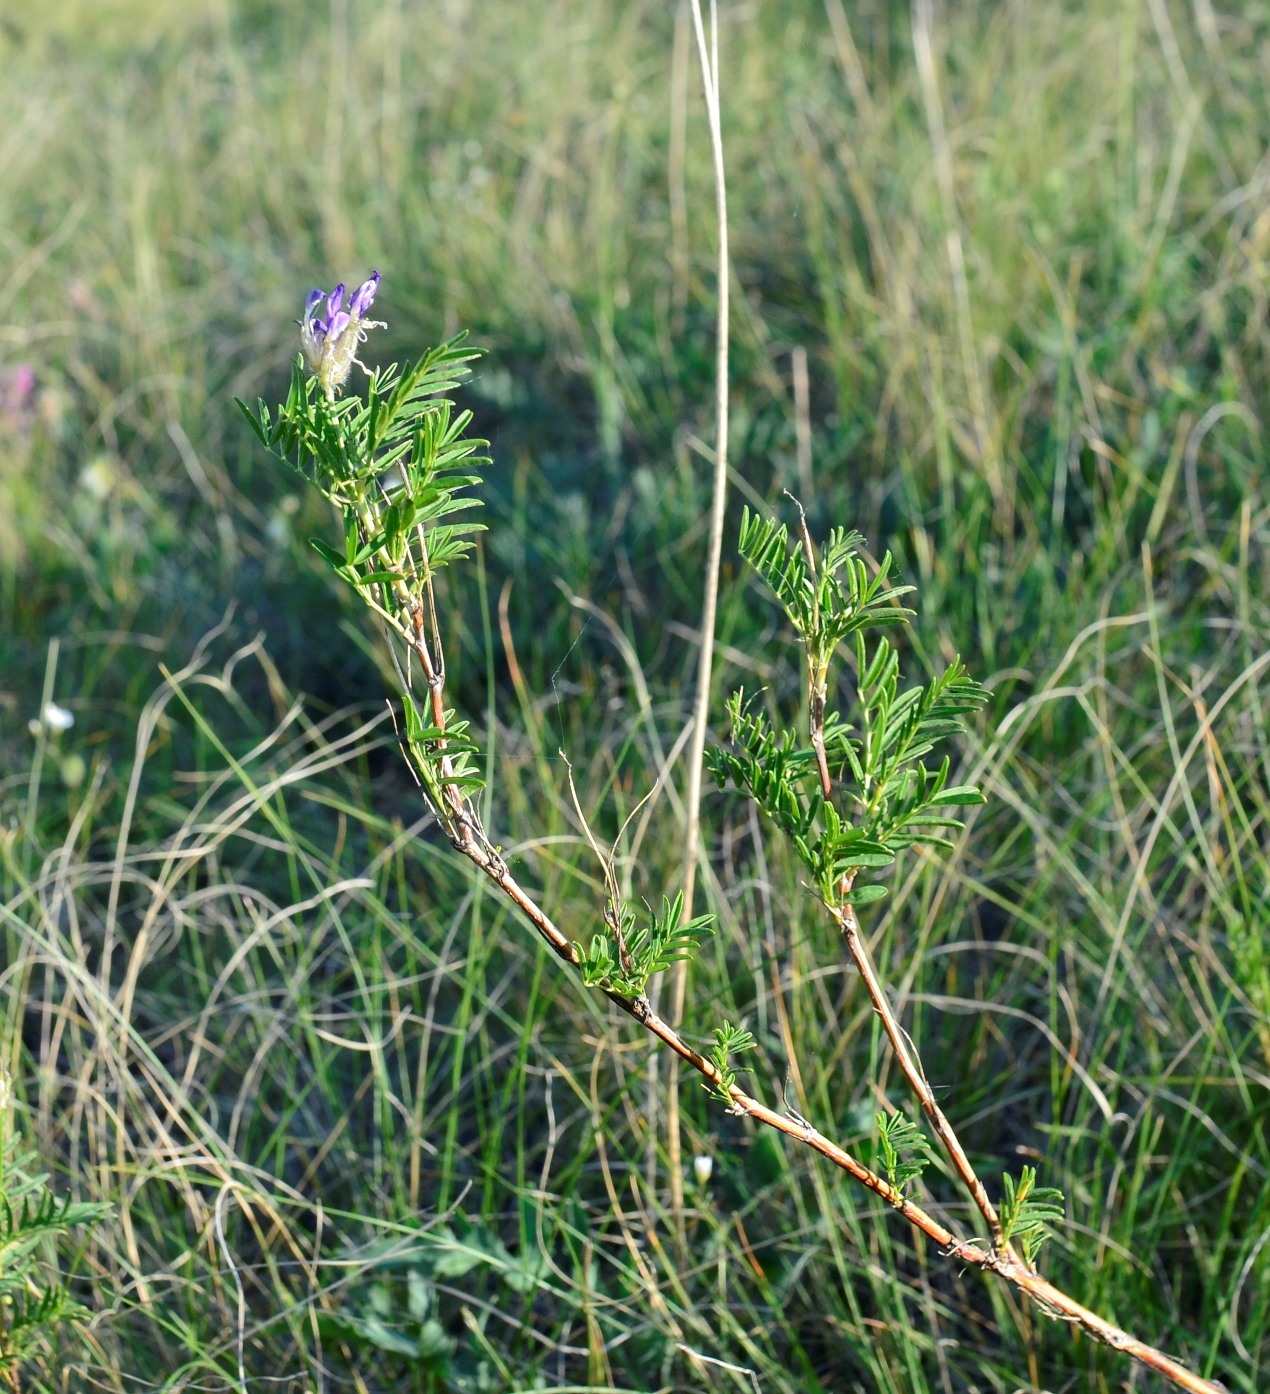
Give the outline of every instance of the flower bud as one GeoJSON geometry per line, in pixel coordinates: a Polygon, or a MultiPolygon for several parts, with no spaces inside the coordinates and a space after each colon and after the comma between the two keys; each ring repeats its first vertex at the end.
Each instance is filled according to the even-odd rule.
{"type": "Polygon", "coordinates": [[[370,277],[362,283],[354,294],[350,303],[349,312],[354,319],[360,319],[367,313],[376,293],[380,278],[380,274],[377,270],[372,272],[370,277]]]}

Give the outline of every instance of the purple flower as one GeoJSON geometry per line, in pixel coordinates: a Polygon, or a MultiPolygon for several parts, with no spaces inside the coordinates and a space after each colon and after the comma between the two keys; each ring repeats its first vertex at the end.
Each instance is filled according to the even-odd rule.
{"type": "Polygon", "coordinates": [[[352,296],[347,311],[342,308],[346,288],[343,282],[328,294],[320,288],[312,290],[306,298],[304,316],[300,324],[301,344],[308,369],[317,377],[331,401],[343,385],[356,361],[357,346],[366,339],[368,329],[385,325],[365,318],[375,296],[380,278],[379,271],[373,271],[352,296]],[[326,314],[318,314],[324,300],[326,314]]]}
{"type": "Polygon", "coordinates": [[[364,281],[354,294],[350,303],[349,312],[353,317],[359,318],[364,316],[369,309],[374,299],[380,279],[380,274],[377,270],[372,272],[370,277],[364,281]]]}
{"type": "Polygon", "coordinates": [[[21,363],[13,370],[12,381],[13,394],[19,403],[24,403],[32,395],[35,385],[35,375],[34,370],[29,363],[21,363]]]}
{"type": "Polygon", "coordinates": [[[0,370],[0,416],[8,427],[16,427],[24,432],[33,424],[38,405],[35,394],[36,386],[36,373],[29,363],[22,362],[9,369],[0,370]]]}
{"type": "Polygon", "coordinates": [[[313,319],[318,305],[324,297],[324,292],[320,289],[313,289],[306,299],[304,322],[308,323],[313,319]]]}

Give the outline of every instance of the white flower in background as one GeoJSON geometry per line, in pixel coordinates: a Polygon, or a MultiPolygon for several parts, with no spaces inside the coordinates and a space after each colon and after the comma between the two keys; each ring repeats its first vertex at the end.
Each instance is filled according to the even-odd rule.
{"type": "Polygon", "coordinates": [[[53,702],[47,702],[42,710],[41,717],[43,724],[49,731],[57,733],[69,730],[74,724],[75,719],[73,713],[53,702]]]}
{"type": "Polygon", "coordinates": [[[693,1171],[698,1184],[704,1185],[710,1180],[713,1169],[713,1158],[708,1155],[696,1155],[693,1160],[693,1171]]]}
{"type": "Polygon", "coordinates": [[[79,478],[79,486],[97,503],[104,502],[111,494],[117,483],[117,473],[107,455],[99,455],[82,469],[79,478]]]}

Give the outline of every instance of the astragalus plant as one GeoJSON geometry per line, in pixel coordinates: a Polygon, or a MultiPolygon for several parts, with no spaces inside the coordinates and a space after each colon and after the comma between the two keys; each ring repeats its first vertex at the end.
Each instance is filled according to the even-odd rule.
{"type": "Polygon", "coordinates": [[[437,573],[472,550],[482,445],[464,434],[471,418],[444,397],[463,379],[474,355],[455,339],[408,365],[365,370],[365,395],[343,393],[367,330],[379,275],[374,272],[345,305],[345,287],[309,294],[287,400],[276,410],[242,407],[263,445],[322,492],[341,516],[342,541],[313,543],[337,577],[355,592],[383,629],[397,675],[401,741],[424,796],[449,842],[507,896],[582,987],[602,993],[693,1070],[728,1110],[788,1135],[829,1159],[940,1247],[949,1263],[983,1269],[1028,1295],[1044,1313],[1072,1323],[1192,1391],[1220,1388],[1081,1305],[1040,1275],[1035,1263],[1049,1227],[1065,1221],[1065,1198],[1026,1167],[991,1196],[941,1107],[916,1048],[893,1011],[856,913],[887,894],[874,877],[917,843],[947,847],[961,807],[982,801],[976,787],[950,784],[950,760],[936,753],[986,696],[957,660],[925,687],[903,686],[889,632],[908,618],[887,557],[871,567],[856,533],[838,528],[817,548],[799,511],[796,530],[746,511],[738,549],[772,594],[802,646],[808,720],[802,730],[767,710],[759,695],[736,694],[728,704],[732,741],[709,756],[715,777],[747,794],[800,858],[811,895],[839,931],[921,1112],[914,1119],[894,1110],[878,1113],[876,1158],[866,1160],[837,1144],[794,1108],[762,1103],[737,1080],[742,1056],[753,1040],[742,1024],[695,1022],[695,1034],[714,1043],[700,1052],[655,1009],[647,990],[651,978],[692,955],[713,928],[709,915],[682,920],[682,897],[669,895],[642,917],[624,902],[612,875],[589,923],[568,934],[512,873],[479,809],[483,761],[469,722],[447,704],[444,602],[437,573]],[[954,1233],[921,1204],[921,1173],[938,1146],[974,1202],[983,1233],[954,1233]]]}

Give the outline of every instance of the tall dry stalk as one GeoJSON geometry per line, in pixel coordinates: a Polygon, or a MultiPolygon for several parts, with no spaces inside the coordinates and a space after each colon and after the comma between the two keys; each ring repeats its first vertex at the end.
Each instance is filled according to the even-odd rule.
{"type": "MultiPolygon", "coordinates": [[[[700,649],[688,769],[683,886],[683,920],[692,920],[700,837],[700,808],[711,688],[718,591],[727,490],[729,393],[729,262],[726,183],[721,127],[717,0],[710,0],[710,31],[706,35],[700,0],[690,1],[710,134],[716,196],[717,288],[715,434],[712,502],[700,630],[700,649]]],[[[667,1153],[672,1214],[677,1228],[682,1230],[684,1200],[678,1057],[671,1061],[666,1091],[667,1153]]],[[[686,959],[676,964],[672,975],[670,1020],[677,1025],[682,1019],[686,997],[688,966],[686,959]]]]}

